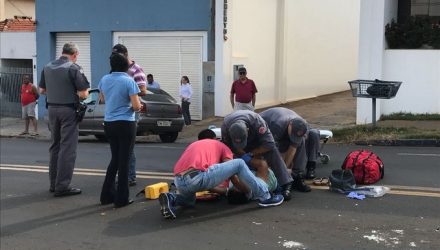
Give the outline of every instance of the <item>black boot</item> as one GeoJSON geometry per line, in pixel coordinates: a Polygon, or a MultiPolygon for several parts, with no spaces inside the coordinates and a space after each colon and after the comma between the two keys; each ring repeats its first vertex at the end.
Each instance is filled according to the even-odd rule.
{"type": "Polygon", "coordinates": [[[287,201],[291,199],[292,182],[289,183],[282,186],[282,194],[284,198],[285,201],[287,201]]]}
{"type": "Polygon", "coordinates": [[[306,174],[305,179],[309,179],[307,180],[314,179],[316,177],[315,174],[316,162],[308,161],[306,167],[306,174]]]}
{"type": "Polygon", "coordinates": [[[302,174],[293,175],[292,173],[293,180],[294,179],[293,183],[292,188],[300,192],[310,192],[311,190],[310,186],[304,183],[304,179],[302,175],[302,174]]]}

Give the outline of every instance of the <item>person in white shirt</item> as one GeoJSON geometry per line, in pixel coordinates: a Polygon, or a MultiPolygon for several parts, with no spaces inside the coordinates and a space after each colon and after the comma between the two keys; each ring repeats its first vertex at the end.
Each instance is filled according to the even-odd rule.
{"type": "Polygon", "coordinates": [[[179,93],[182,103],[182,110],[185,123],[186,126],[191,125],[191,118],[190,114],[189,107],[191,101],[192,91],[192,87],[188,77],[187,76],[182,76],[181,81],[181,83],[179,93]]]}

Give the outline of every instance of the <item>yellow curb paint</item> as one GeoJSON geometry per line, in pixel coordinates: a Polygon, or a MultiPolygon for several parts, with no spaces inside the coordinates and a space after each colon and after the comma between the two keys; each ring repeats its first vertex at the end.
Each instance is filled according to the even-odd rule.
{"type": "MultiPolygon", "coordinates": [[[[421,187],[415,186],[408,186],[386,185],[392,189],[386,194],[416,196],[429,197],[440,198],[440,188],[421,187]]],[[[31,172],[48,173],[48,166],[19,165],[15,164],[0,164],[0,169],[5,170],[20,171],[31,172]]],[[[169,180],[173,180],[174,178],[172,173],[155,172],[143,171],[137,171],[137,178],[144,179],[152,179],[169,180]]],[[[94,169],[80,168],[76,168],[73,173],[77,175],[92,176],[105,176],[105,170],[94,169]]],[[[311,185],[311,188],[318,190],[327,190],[330,188],[327,186],[317,186],[311,185]]]]}
{"type": "MultiPolygon", "coordinates": [[[[19,168],[30,169],[43,169],[48,170],[48,168],[47,166],[27,165],[7,164],[0,164],[1,167],[19,168]]],[[[173,173],[158,172],[146,171],[138,171],[135,173],[139,174],[150,175],[169,176],[173,176],[173,173]]],[[[75,171],[79,171],[96,172],[104,173],[107,171],[105,170],[98,169],[80,168],[75,168],[75,171]]]]}

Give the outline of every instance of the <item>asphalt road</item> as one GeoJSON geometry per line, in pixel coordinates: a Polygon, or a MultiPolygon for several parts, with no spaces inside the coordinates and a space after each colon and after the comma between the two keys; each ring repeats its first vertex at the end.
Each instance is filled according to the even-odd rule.
{"type": "MultiPolygon", "coordinates": [[[[380,198],[368,198],[364,200],[354,200],[326,190],[315,189],[307,194],[295,192],[292,200],[274,208],[261,209],[254,203],[238,206],[229,205],[225,200],[198,203],[195,209],[188,209],[175,220],[164,220],[160,215],[158,202],[138,197],[133,205],[119,209],[99,205],[99,195],[105,169],[110,159],[110,150],[108,144],[95,142],[80,142],[73,186],[82,188],[83,194],[74,197],[54,198],[48,191],[48,142],[23,139],[2,139],[0,147],[1,167],[0,176],[1,194],[1,249],[302,249],[440,249],[440,148],[368,147],[381,157],[385,164],[385,178],[377,184],[391,187],[391,192],[380,198]]],[[[132,196],[145,185],[163,181],[170,182],[172,167],[187,144],[166,144],[150,142],[137,144],[136,151],[138,166],[138,186],[130,189],[132,196]]],[[[348,145],[326,145],[325,152],[332,156],[329,165],[319,165],[317,171],[318,176],[328,176],[332,169],[339,168],[346,154],[350,151],[361,147],[348,145]]]]}

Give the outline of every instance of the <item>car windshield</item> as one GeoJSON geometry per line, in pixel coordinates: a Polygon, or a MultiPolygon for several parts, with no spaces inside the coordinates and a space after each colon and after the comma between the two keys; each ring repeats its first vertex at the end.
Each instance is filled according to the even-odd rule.
{"type": "Polygon", "coordinates": [[[176,100],[170,95],[165,91],[161,89],[147,89],[147,93],[145,96],[141,96],[142,99],[146,101],[163,102],[176,103],[176,100]]]}

